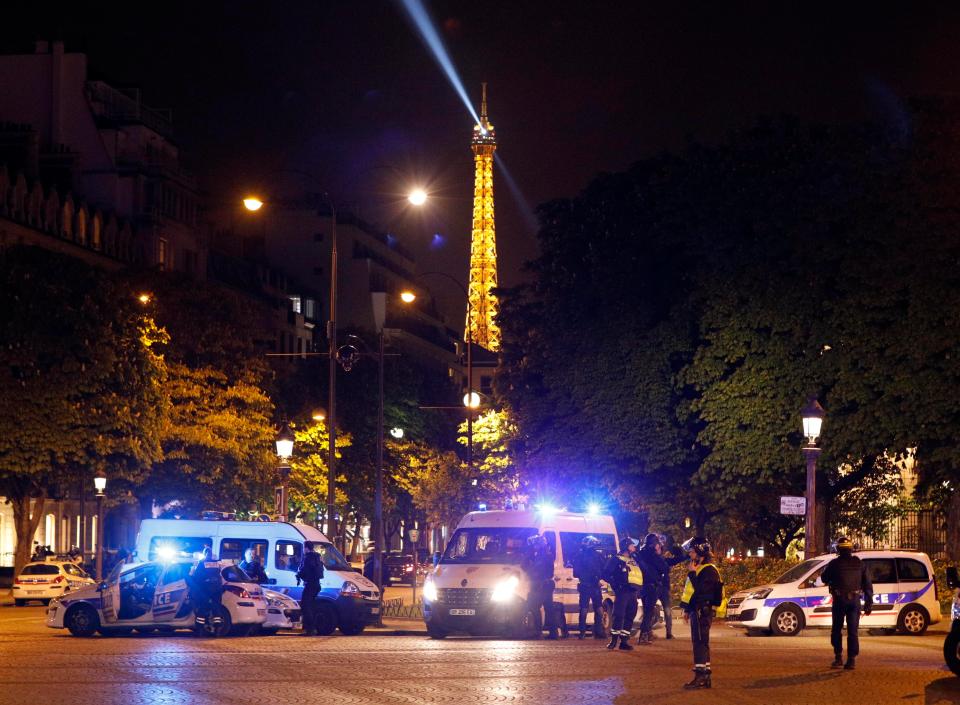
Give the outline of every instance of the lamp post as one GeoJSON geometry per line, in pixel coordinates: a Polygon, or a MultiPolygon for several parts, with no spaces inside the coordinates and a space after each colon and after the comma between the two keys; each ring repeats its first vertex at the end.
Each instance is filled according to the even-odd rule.
{"type": "Polygon", "coordinates": [[[824,410],[817,400],[815,396],[811,396],[801,413],[803,432],[807,442],[802,451],[806,461],[806,495],[805,538],[805,560],[817,555],[816,516],[816,461],[822,449],[816,444],[821,432],[824,410]]]}
{"type": "MultiPolygon", "coordinates": [[[[467,311],[466,350],[467,384],[467,392],[463,398],[463,403],[468,411],[468,427],[467,431],[468,441],[468,473],[471,477],[473,473],[473,413],[480,405],[480,396],[472,388],[473,376],[472,345],[472,337],[473,331],[471,314],[472,310],[469,294],[466,287],[458,280],[445,272],[437,271],[420,273],[419,277],[434,275],[444,277],[458,287],[463,293],[466,299],[467,311]]],[[[408,305],[416,301],[416,294],[411,291],[403,291],[400,295],[401,300],[408,305]]]]}
{"type": "Polygon", "coordinates": [[[285,421],[276,440],[276,452],[281,461],[277,471],[281,480],[279,502],[279,520],[283,522],[287,521],[288,503],[287,491],[290,472],[289,460],[292,455],[295,437],[285,421]]]}
{"type": "Polygon", "coordinates": [[[106,477],[101,474],[94,478],[94,483],[96,491],[97,504],[96,561],[95,566],[96,577],[99,582],[103,579],[103,559],[104,533],[104,525],[103,504],[105,496],[105,489],[107,481],[106,477]]]}

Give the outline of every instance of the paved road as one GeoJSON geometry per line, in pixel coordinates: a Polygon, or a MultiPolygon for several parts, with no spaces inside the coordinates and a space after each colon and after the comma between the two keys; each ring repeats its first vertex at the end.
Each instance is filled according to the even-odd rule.
{"type": "Polygon", "coordinates": [[[767,705],[773,703],[831,705],[960,703],[960,681],[944,669],[941,656],[942,632],[921,637],[865,636],[861,661],[856,672],[833,672],[826,667],[831,655],[823,631],[792,638],[748,637],[726,627],[714,630],[715,689],[687,694],[678,686],[689,678],[690,641],[683,637],[627,653],[606,651],[598,641],[529,642],[471,639],[430,640],[421,636],[392,636],[381,633],[354,637],[306,638],[288,634],[269,637],[204,640],[189,636],[77,639],[42,626],[42,607],[0,607],[0,705],[162,704],[223,705],[347,704],[520,703],[539,705],[637,704],[644,703],[767,705]]]}

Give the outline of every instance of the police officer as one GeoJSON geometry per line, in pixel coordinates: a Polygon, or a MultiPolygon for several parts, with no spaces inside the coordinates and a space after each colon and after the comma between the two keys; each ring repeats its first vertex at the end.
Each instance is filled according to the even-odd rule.
{"type": "MultiPolygon", "coordinates": [[[[546,538],[541,535],[533,535],[528,538],[527,552],[522,562],[521,566],[528,577],[530,588],[528,596],[528,606],[538,617],[542,606],[544,617],[544,626],[548,632],[547,639],[558,639],[557,616],[553,601],[554,579],[554,559],[549,550],[546,538]]],[[[541,638],[541,630],[537,630],[536,638],[541,638]]]]}
{"type": "Polygon", "coordinates": [[[222,595],[223,591],[219,564],[213,559],[211,547],[207,544],[200,553],[199,557],[186,579],[190,599],[194,606],[195,620],[196,624],[206,630],[216,630],[223,622],[219,608],[222,604],[222,595]]]}
{"type": "Polygon", "coordinates": [[[316,618],[317,614],[317,598],[324,572],[321,556],[315,552],[315,544],[311,541],[305,541],[304,546],[304,552],[301,564],[296,574],[297,584],[304,583],[303,593],[301,599],[301,605],[303,620],[303,636],[313,636],[317,634],[316,618]]]}
{"type": "Polygon", "coordinates": [[[605,638],[603,623],[602,596],[600,582],[605,560],[600,549],[601,543],[595,536],[587,536],[582,540],[580,550],[573,560],[573,575],[578,579],[579,607],[579,640],[585,639],[586,630],[586,618],[591,605],[594,613],[593,634],[596,639],[605,638]]]}
{"type": "Polygon", "coordinates": [[[622,650],[632,650],[629,640],[631,629],[637,610],[638,593],[643,584],[643,573],[634,559],[638,541],[629,537],[623,537],[619,543],[619,554],[610,557],[604,568],[603,577],[611,586],[615,594],[614,608],[611,629],[611,640],[606,647],[611,650],[618,647],[622,650]]]}
{"type": "Polygon", "coordinates": [[[644,540],[644,545],[637,554],[637,562],[643,572],[643,586],[641,592],[641,596],[643,611],[639,640],[639,645],[648,645],[652,643],[653,637],[652,630],[656,609],[656,604],[661,595],[663,582],[669,583],[669,566],[661,554],[662,550],[660,539],[656,533],[648,533],[644,540]]]}
{"type": "Polygon", "coordinates": [[[249,547],[244,551],[244,558],[237,566],[255,582],[259,584],[267,583],[268,578],[262,565],[256,555],[253,548],[249,547]]]}
{"type": "Polygon", "coordinates": [[[851,670],[855,669],[855,660],[859,652],[858,628],[860,616],[861,594],[864,602],[863,610],[865,615],[871,615],[873,600],[873,588],[865,566],[859,558],[853,555],[853,544],[847,537],[838,537],[836,545],[838,557],[828,563],[821,576],[823,583],[828,586],[832,597],[832,618],[831,641],[835,655],[831,668],[851,670]],[[847,624],[848,646],[846,664],[842,659],[842,631],[845,619],[847,624]]]}
{"type": "Polygon", "coordinates": [[[688,540],[682,547],[687,553],[692,563],[692,569],[688,574],[680,605],[684,612],[684,619],[690,623],[695,677],[684,685],[685,689],[712,688],[709,638],[712,621],[718,608],[723,607],[723,585],[718,568],[714,565],[711,547],[705,537],[699,536],[688,540]]]}

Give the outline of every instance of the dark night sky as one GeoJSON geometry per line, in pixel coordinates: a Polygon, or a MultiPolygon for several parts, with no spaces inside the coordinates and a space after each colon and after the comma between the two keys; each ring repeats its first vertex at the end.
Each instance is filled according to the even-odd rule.
{"type": "MultiPolygon", "coordinates": [[[[764,115],[783,113],[819,120],[897,120],[899,100],[914,93],[957,93],[960,70],[960,9],[911,2],[891,11],[879,3],[685,2],[463,2],[434,0],[428,4],[469,93],[478,102],[480,81],[490,83],[490,118],[497,128],[500,155],[527,200],[521,204],[497,173],[497,220],[502,284],[517,284],[521,262],[537,253],[529,209],[552,197],[576,195],[597,172],[621,169],[640,157],[681,146],[688,137],[709,142],[764,115]]],[[[269,170],[285,167],[307,168],[345,202],[359,202],[363,213],[394,229],[419,253],[421,269],[442,268],[466,278],[472,172],[469,144],[472,120],[396,2],[287,0],[280,2],[71,3],[58,11],[45,4],[0,28],[2,49],[29,48],[35,38],[65,38],[68,50],[86,50],[95,74],[115,83],[140,85],[146,104],[174,109],[176,133],[205,189],[217,200],[269,182],[269,170]],[[427,180],[437,195],[429,212],[415,217],[401,213],[400,181],[427,180]],[[441,248],[430,247],[434,231],[447,237],[441,248]]]]}

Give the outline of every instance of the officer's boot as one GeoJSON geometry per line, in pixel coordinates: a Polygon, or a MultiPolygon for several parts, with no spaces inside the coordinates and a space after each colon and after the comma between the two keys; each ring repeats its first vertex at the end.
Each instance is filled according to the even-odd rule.
{"type": "Polygon", "coordinates": [[[712,688],[712,671],[709,665],[707,665],[705,671],[705,683],[704,688],[708,689],[712,688]]]}
{"type": "Polygon", "coordinates": [[[630,631],[625,632],[621,633],[619,648],[621,650],[629,651],[634,649],[629,643],[630,635],[630,631]]]}
{"type": "Polygon", "coordinates": [[[607,644],[606,649],[612,650],[616,648],[619,642],[620,638],[620,634],[619,630],[613,629],[611,632],[611,641],[607,644]]]}
{"type": "Polygon", "coordinates": [[[641,633],[638,639],[638,645],[651,645],[652,641],[652,635],[648,632],[641,632],[641,633]]]}
{"type": "Polygon", "coordinates": [[[694,678],[688,683],[684,684],[683,688],[689,690],[698,689],[702,689],[711,687],[710,680],[705,668],[699,667],[694,669],[694,678]]]}
{"type": "Polygon", "coordinates": [[[843,667],[845,671],[846,670],[855,670],[855,657],[851,656],[848,656],[847,660],[843,667]]]}
{"type": "Polygon", "coordinates": [[[831,664],[831,668],[836,669],[840,669],[843,667],[842,652],[838,651],[835,652],[835,656],[834,660],[831,664]]]}

